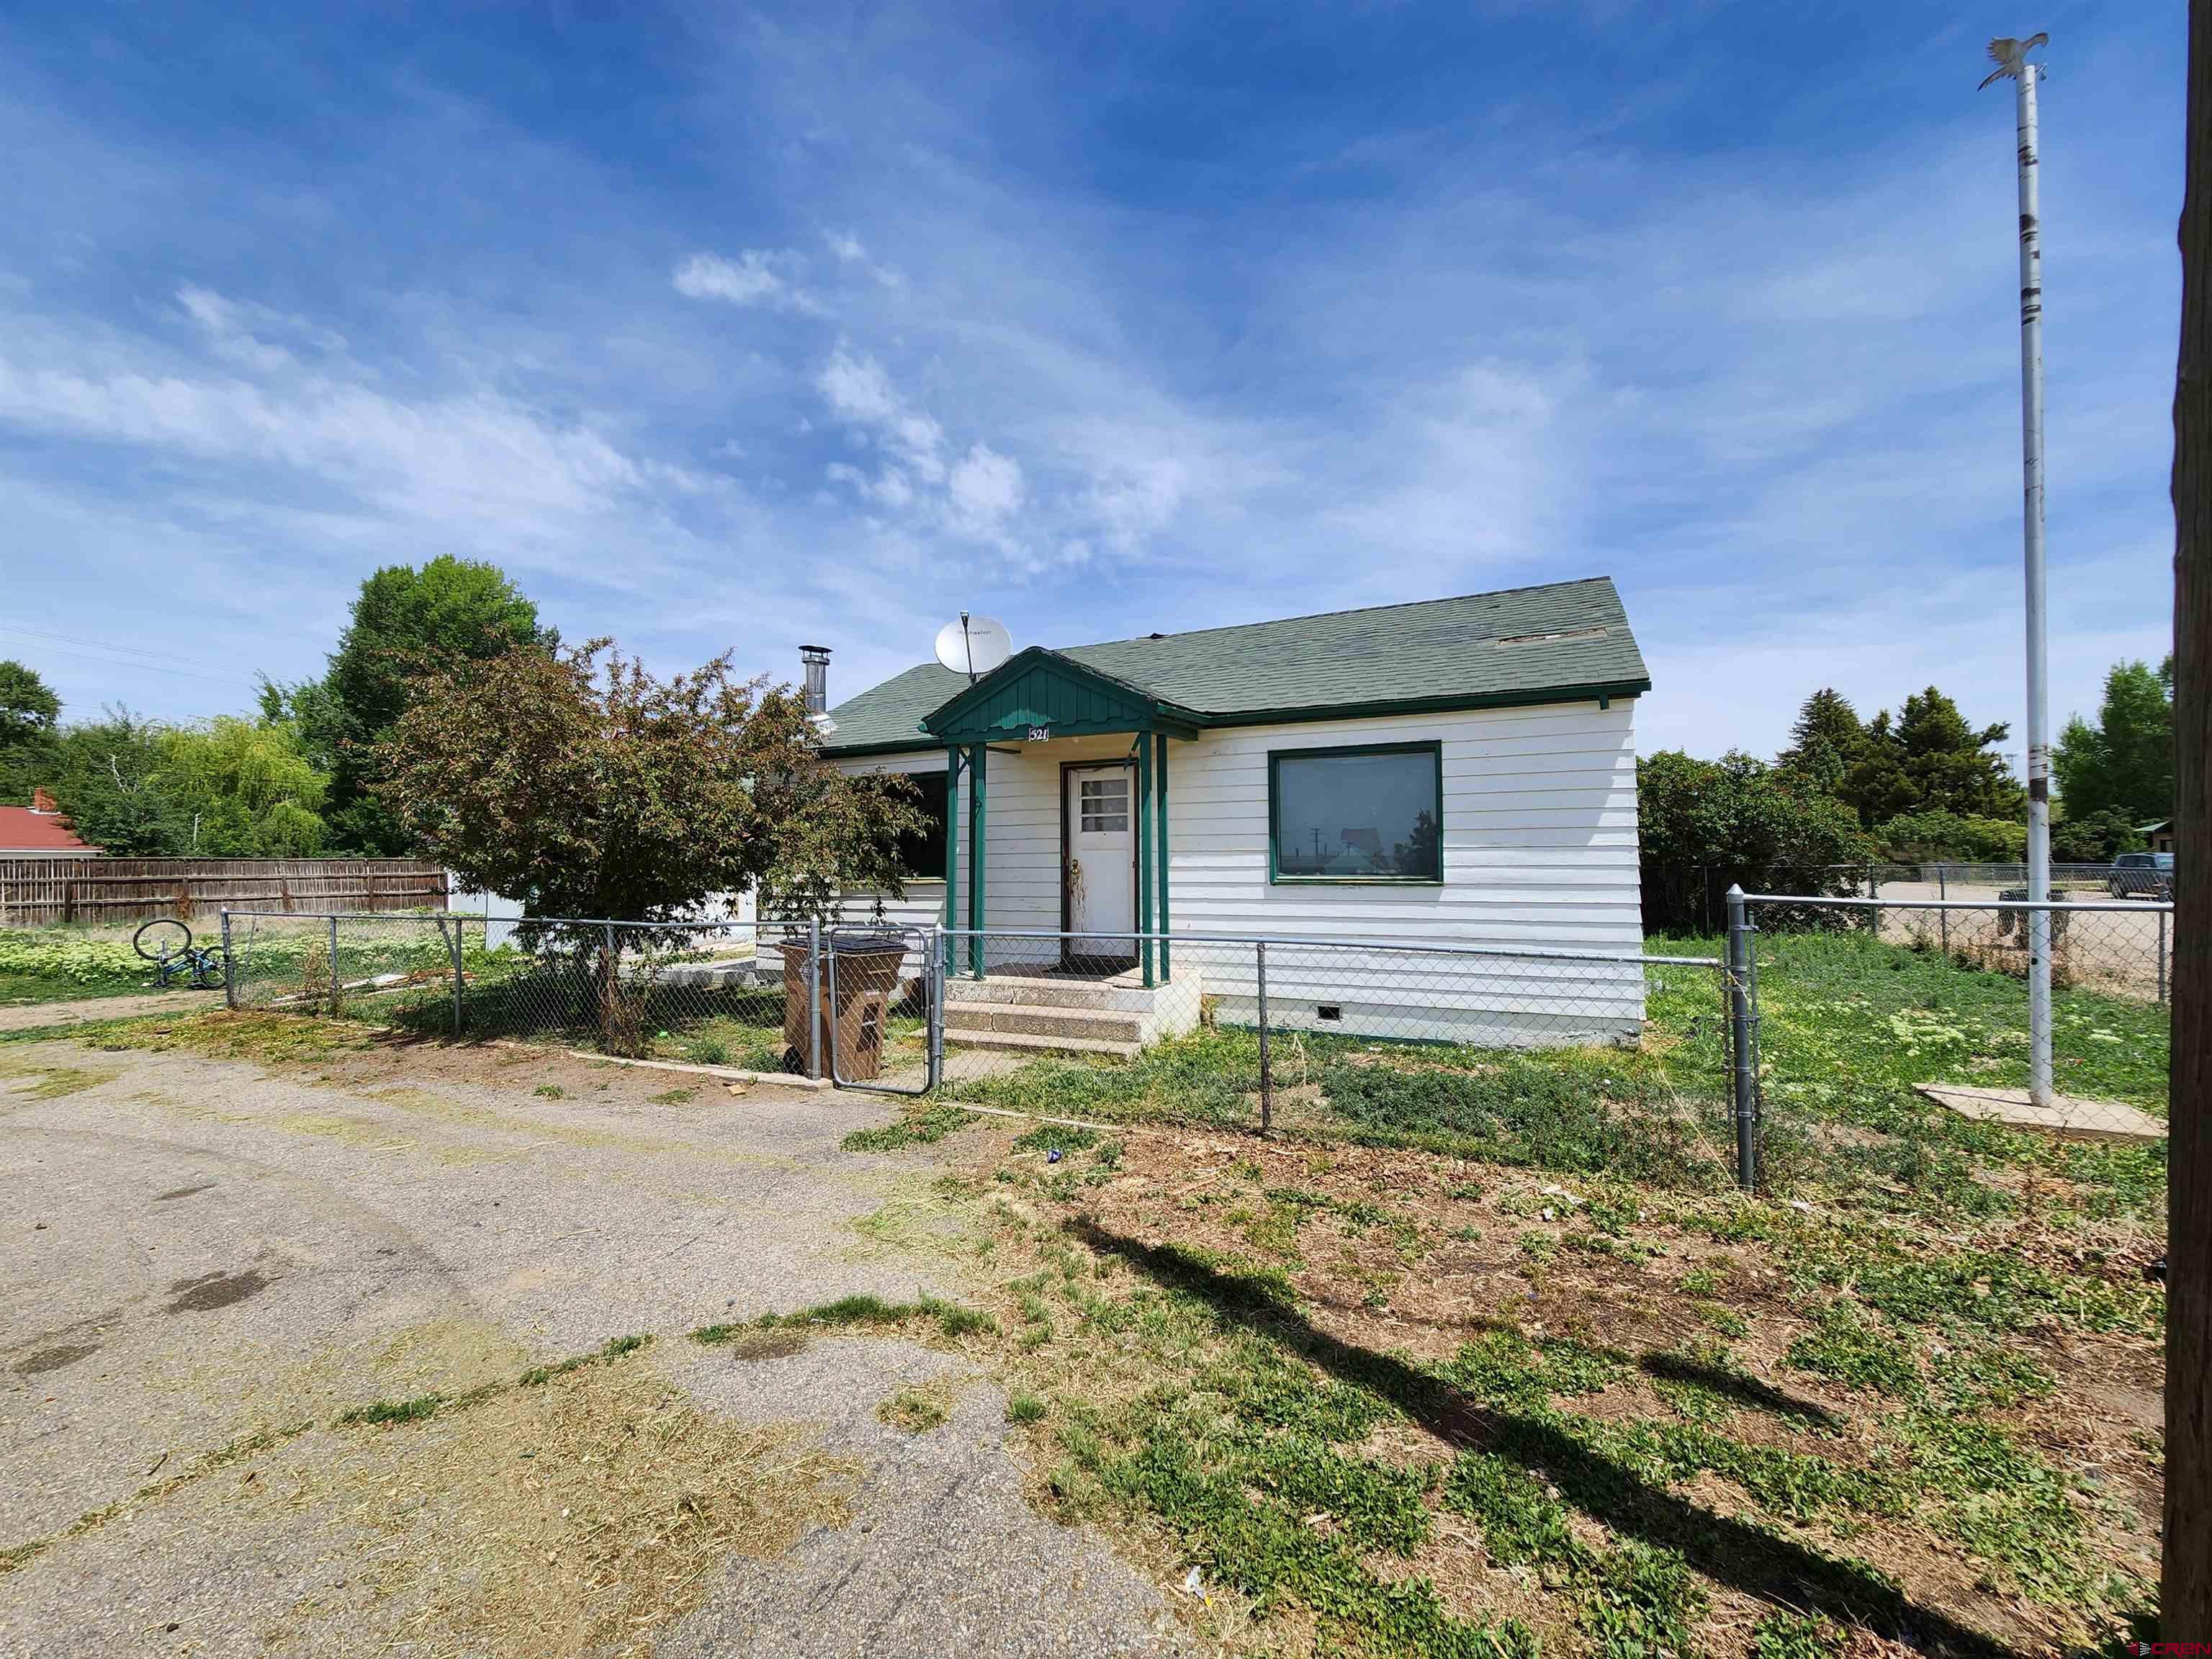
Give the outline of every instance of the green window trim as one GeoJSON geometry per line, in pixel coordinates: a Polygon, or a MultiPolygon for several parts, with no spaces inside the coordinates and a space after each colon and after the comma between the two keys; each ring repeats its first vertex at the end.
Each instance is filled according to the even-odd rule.
{"type": "Polygon", "coordinates": [[[1267,828],[1269,884],[1433,888],[1444,886],[1443,862],[1445,830],[1442,746],[1440,740],[1347,744],[1290,750],[1270,750],[1268,755],[1267,828]],[[1281,866],[1279,766],[1283,761],[1322,758],[1352,758],[1394,754],[1427,754],[1433,763],[1437,871],[1435,876],[1404,875],[1340,875],[1285,873],[1281,866]]]}

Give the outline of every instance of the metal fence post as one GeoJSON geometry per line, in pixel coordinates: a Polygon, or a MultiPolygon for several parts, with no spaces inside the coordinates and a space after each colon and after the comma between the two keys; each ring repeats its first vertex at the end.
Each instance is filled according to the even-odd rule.
{"type": "Polygon", "coordinates": [[[1267,1003],[1265,940],[1255,941],[1259,1048],[1261,1121],[1260,1133],[1263,1137],[1270,1133],[1272,1120],[1272,1089],[1270,1042],[1267,1003]]]}
{"type": "Polygon", "coordinates": [[[2167,1000],[2167,909],[2161,908],[2157,913],[2156,973],[2157,983],[2157,1000],[2162,1004],[2167,1000]]]}
{"type": "MultiPolygon", "coordinates": [[[[1938,911],[1942,953],[1948,960],[1949,955],[1948,933],[1948,910],[1945,908],[1938,911]]],[[[1939,886],[1939,902],[1948,902],[1948,873],[1946,866],[1939,865],[1937,870],[1939,886]]]]}
{"type": "Polygon", "coordinates": [[[945,1002],[946,943],[942,926],[932,927],[927,974],[928,1003],[927,1062],[928,1070],[927,1088],[933,1090],[941,1085],[944,1076],[945,1002]]]}
{"type": "Polygon", "coordinates": [[[1744,892],[1740,885],[1732,886],[1726,896],[1728,920],[1728,964],[1734,1105],[1737,1133],[1737,1171],[1739,1185],[1745,1192],[1756,1191],[1758,1181],[1758,1090],[1756,1047],[1757,1012],[1752,932],[1744,892]]]}
{"type": "Polygon", "coordinates": [[[822,941],[819,915],[809,918],[809,950],[805,993],[809,1000],[809,1045],[806,1075],[817,1080],[822,1075],[822,941]]]}
{"type": "Polygon", "coordinates": [[[342,1012],[341,980],[338,963],[338,917],[334,913],[328,918],[328,958],[330,983],[329,1012],[334,1018],[342,1012]]]}
{"type": "Polygon", "coordinates": [[[614,1046],[617,1002],[618,994],[616,931],[611,921],[603,923],[603,963],[599,1007],[597,1014],[599,1042],[604,1051],[614,1046]]]}
{"type": "MultiPolygon", "coordinates": [[[[464,957],[463,921],[455,919],[451,939],[451,951],[453,982],[453,1031],[457,1038],[462,1034],[465,1024],[463,961],[464,957]]],[[[446,930],[442,919],[440,923],[441,935],[446,930]]]]}
{"type": "Polygon", "coordinates": [[[232,950],[231,915],[226,908],[221,914],[221,925],[224,967],[224,986],[227,1008],[235,1011],[239,1006],[234,960],[232,950]]]}

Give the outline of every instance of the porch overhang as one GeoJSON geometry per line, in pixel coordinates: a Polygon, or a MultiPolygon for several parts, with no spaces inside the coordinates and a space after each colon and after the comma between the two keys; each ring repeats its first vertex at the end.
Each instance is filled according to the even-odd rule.
{"type": "Polygon", "coordinates": [[[1032,646],[921,719],[921,730],[948,746],[1048,741],[1055,738],[1137,732],[1194,739],[1204,718],[1199,714],[1154,697],[1146,690],[1045,647],[1032,646]]]}

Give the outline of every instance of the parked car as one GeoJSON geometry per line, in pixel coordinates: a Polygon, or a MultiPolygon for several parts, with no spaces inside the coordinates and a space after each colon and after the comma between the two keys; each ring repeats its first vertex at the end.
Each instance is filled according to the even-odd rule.
{"type": "Polygon", "coordinates": [[[2174,854],[2164,851],[2120,854],[2114,860],[2108,879],[2108,890],[2112,898],[2144,897],[2169,902],[2172,897],[2174,854]]]}

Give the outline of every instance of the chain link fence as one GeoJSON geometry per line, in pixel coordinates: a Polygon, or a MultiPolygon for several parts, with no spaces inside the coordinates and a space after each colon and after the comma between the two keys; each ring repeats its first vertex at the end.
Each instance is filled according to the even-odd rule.
{"type": "Polygon", "coordinates": [[[1735,1180],[1724,986],[1717,957],[1452,945],[1397,939],[1324,939],[1188,934],[1102,938],[1039,930],[945,930],[941,1087],[955,1101],[1108,1122],[1141,1118],[1371,1141],[1425,1143],[1473,1157],[1576,1172],[1608,1170],[1711,1188],[1735,1180]]]}
{"type": "Polygon", "coordinates": [[[818,1075],[829,1068],[831,1047],[847,1079],[864,1082],[926,1062],[930,939],[927,930],[817,930],[805,923],[727,920],[674,924],[496,919],[458,915],[233,915],[226,919],[231,1006],[337,1015],[430,1033],[555,1042],[613,1054],[763,1073],[818,1075]],[[835,986],[825,970],[818,998],[786,995],[832,956],[854,964],[835,986]],[[878,948],[856,956],[851,947],[863,940],[878,948]]]}
{"type": "Polygon", "coordinates": [[[1474,1159],[1711,1191],[1731,1185],[1863,1204],[1909,1189],[1974,1206],[2001,1186],[2057,1180],[2071,1203],[2154,1206],[2164,1154],[2172,921],[2170,902],[2103,900],[2049,905],[2056,1099],[2029,1097],[2029,913],[2026,903],[1771,894],[1750,896],[1723,958],[1371,939],[1126,935],[729,921],[650,924],[426,915],[229,915],[224,940],[231,1006],[333,1016],[428,1035],[550,1042],[617,1056],[787,1076],[1092,1124],[1175,1122],[1362,1143],[1422,1146],[1474,1159]]]}
{"type": "Polygon", "coordinates": [[[1635,1170],[1706,1187],[1735,1180],[1726,987],[1717,957],[1440,945],[1407,940],[1189,935],[1103,937],[1046,932],[734,921],[664,924],[541,921],[487,923],[481,916],[232,915],[227,937],[231,1006],[337,1016],[430,1034],[552,1042],[626,1057],[826,1078],[839,1084],[1054,1115],[1194,1122],[1381,1141],[1426,1140],[1476,1155],[1571,1170],[1635,1170]]]}
{"type": "Polygon", "coordinates": [[[1962,1122],[2063,1139],[2157,1146],[2165,1136],[2172,923],[2170,902],[2110,899],[2033,906],[2021,900],[1816,899],[1797,895],[1753,895],[1746,901],[1747,948],[1754,961],[1760,1091],[1767,1134],[1816,1123],[1947,1140],[1962,1122]],[[2055,1099],[2045,1105],[2029,1098],[2031,922],[2039,909],[2049,913],[2055,1099]]]}
{"type": "MultiPolygon", "coordinates": [[[[1997,903],[2027,899],[2026,864],[2015,862],[1900,862],[1875,860],[1831,865],[1695,866],[1681,870],[1644,870],[1648,915],[1656,913],[1669,919],[1668,924],[1712,936],[1726,925],[1726,892],[1735,884],[1770,896],[1860,898],[1896,904],[1957,902],[1997,903]]],[[[2053,902],[2081,902],[2104,900],[2171,901],[2171,868],[2101,863],[2055,863],[2050,867],[2053,902]]]]}

